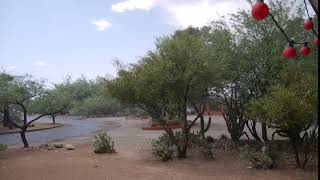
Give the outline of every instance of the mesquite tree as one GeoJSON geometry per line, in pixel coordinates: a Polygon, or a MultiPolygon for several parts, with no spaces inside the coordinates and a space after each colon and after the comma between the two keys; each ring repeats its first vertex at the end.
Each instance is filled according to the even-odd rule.
{"type": "Polygon", "coordinates": [[[16,122],[15,120],[11,119],[10,120],[13,124],[13,125],[21,130],[20,133],[21,138],[24,145],[24,147],[28,147],[29,145],[25,135],[27,128],[34,122],[44,116],[48,115],[50,114],[46,112],[38,116],[31,120],[28,120],[28,115],[27,117],[29,107],[33,98],[39,97],[45,94],[44,82],[37,81],[32,79],[31,76],[26,75],[24,76],[16,76],[12,83],[8,86],[8,90],[6,93],[9,98],[10,96],[9,104],[10,104],[14,105],[17,110],[21,112],[22,112],[22,122],[16,122]]]}
{"type": "Polygon", "coordinates": [[[60,91],[66,92],[66,90],[59,90],[60,89],[65,89],[71,88],[74,95],[71,97],[74,97],[69,109],[70,114],[81,115],[86,116],[87,118],[96,116],[97,115],[102,115],[113,114],[116,112],[121,110],[121,105],[116,99],[111,97],[105,90],[106,89],[105,84],[106,79],[102,77],[99,77],[93,80],[90,80],[84,77],[80,78],[75,80],[75,81],[68,84],[66,83],[60,87],[60,85],[55,88],[60,91]]]}
{"type": "Polygon", "coordinates": [[[54,84],[54,88],[46,91],[46,93],[33,99],[30,104],[29,113],[33,113],[40,114],[44,112],[47,112],[52,119],[53,124],[56,124],[55,120],[58,114],[69,108],[76,96],[75,90],[71,85],[69,78],[62,83],[58,84],[54,84]]]}
{"type": "Polygon", "coordinates": [[[291,144],[295,155],[297,166],[301,168],[305,168],[310,157],[312,146],[317,143],[318,135],[318,84],[317,86],[318,77],[310,72],[301,72],[301,67],[297,68],[293,68],[290,65],[291,69],[287,69],[282,73],[281,78],[272,88],[270,95],[265,96],[251,102],[249,109],[250,115],[266,123],[277,130],[272,134],[272,140],[275,134],[289,138],[291,144]]]}
{"type": "Polygon", "coordinates": [[[18,121],[19,117],[17,117],[18,119],[9,119],[10,121],[15,127],[20,129],[20,134],[24,147],[30,147],[26,137],[26,132],[29,126],[33,123],[38,120],[42,117],[50,115],[53,113],[61,111],[65,107],[59,107],[62,109],[58,109],[54,112],[47,110],[42,111],[39,115],[29,120],[28,114],[31,109],[33,102],[37,99],[45,100],[47,94],[47,90],[45,88],[44,82],[35,80],[29,75],[25,75],[23,76],[14,76],[14,80],[5,87],[8,90],[1,92],[4,93],[8,100],[7,102],[10,104],[11,108],[15,110],[17,114],[21,113],[22,120],[18,121]]]}
{"type": "Polygon", "coordinates": [[[250,96],[247,85],[245,82],[246,78],[246,61],[239,61],[237,52],[235,48],[237,45],[233,36],[232,35],[231,31],[225,23],[220,21],[221,22],[213,22],[212,26],[212,30],[209,34],[209,40],[213,43],[210,43],[210,49],[214,57],[220,61],[215,61],[216,63],[220,62],[221,67],[218,71],[218,76],[215,76],[211,81],[210,87],[208,92],[210,99],[216,102],[223,104],[224,108],[223,116],[226,122],[227,127],[233,141],[238,141],[243,134],[243,130],[248,119],[245,115],[246,111],[245,104],[250,100],[250,96]]]}
{"type": "MultiPolygon", "coordinates": [[[[233,104],[237,104],[242,106],[242,111],[234,111],[234,106],[229,108],[220,97],[220,102],[224,103],[225,109],[229,112],[241,112],[245,113],[247,108],[244,103],[251,99],[256,99],[264,96],[268,94],[272,85],[272,81],[279,78],[279,74],[285,65],[285,59],[278,54],[283,50],[283,46],[286,41],[282,34],[271,19],[268,18],[263,21],[253,21],[249,11],[242,11],[233,15],[230,20],[231,31],[226,23],[220,22],[221,25],[217,27],[223,29],[230,34],[232,38],[228,38],[234,43],[226,46],[222,43],[220,52],[225,55],[221,59],[225,66],[221,70],[222,78],[217,78],[218,86],[215,83],[212,87],[218,87],[214,90],[226,91],[226,95],[230,98],[230,88],[234,87],[234,92],[238,92],[243,95],[234,97],[238,99],[231,99],[233,104]],[[235,88],[239,87],[241,91],[235,88]],[[222,86],[226,86],[224,90],[222,86]],[[239,101],[238,103],[234,102],[239,101]]],[[[273,16],[278,19],[278,22],[291,37],[299,37],[296,41],[305,38],[312,40],[313,36],[302,37],[301,33],[303,22],[304,11],[303,7],[297,8],[294,16],[290,16],[291,7],[287,6],[287,2],[281,1],[268,1],[273,16]]],[[[253,117],[249,118],[238,113],[238,117],[244,116],[242,122],[246,121],[245,125],[254,138],[259,141],[263,140],[267,142],[267,127],[264,121],[259,121],[253,117]],[[256,128],[257,121],[262,124],[261,130],[256,128]],[[260,130],[262,136],[258,135],[260,130]]],[[[302,60],[306,61],[305,66],[316,67],[317,53],[313,53],[306,57],[297,57],[296,60],[302,60]]],[[[313,52],[316,52],[315,47],[311,46],[313,52]]],[[[242,123],[237,123],[240,125],[235,127],[242,127],[242,123]]],[[[222,92],[215,95],[222,96],[222,92]]]]}
{"type": "Polygon", "coordinates": [[[203,93],[198,89],[207,89],[209,81],[208,79],[212,77],[213,68],[208,68],[209,62],[209,56],[207,46],[201,39],[203,34],[201,29],[189,28],[188,29],[176,32],[171,36],[159,38],[156,44],[156,50],[150,52],[137,63],[126,69],[122,68],[119,70],[117,78],[109,82],[109,90],[113,96],[125,102],[133,104],[143,109],[150,114],[152,118],[160,122],[177,148],[178,158],[185,158],[187,153],[190,130],[199,117],[199,114],[190,125],[187,120],[187,109],[192,103],[197,104],[201,102],[203,93]],[[181,119],[183,123],[182,136],[180,140],[176,139],[172,130],[168,125],[167,122],[173,115],[181,119]]]}

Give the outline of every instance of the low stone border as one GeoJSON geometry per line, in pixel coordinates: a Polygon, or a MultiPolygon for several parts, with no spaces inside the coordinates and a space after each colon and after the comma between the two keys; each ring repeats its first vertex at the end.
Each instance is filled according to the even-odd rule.
{"type": "MultiPolygon", "coordinates": [[[[27,130],[27,132],[38,131],[50,129],[56,128],[64,126],[64,124],[60,123],[53,124],[51,123],[36,123],[34,127],[29,127],[27,130]]],[[[4,134],[8,134],[19,133],[21,130],[17,128],[13,129],[8,129],[10,128],[3,130],[4,129],[3,127],[0,131],[0,135],[4,134]]]]}

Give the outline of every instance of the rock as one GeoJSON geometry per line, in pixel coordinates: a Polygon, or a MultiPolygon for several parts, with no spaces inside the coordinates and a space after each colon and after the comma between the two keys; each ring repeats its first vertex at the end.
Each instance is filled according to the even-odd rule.
{"type": "Polygon", "coordinates": [[[50,145],[48,145],[47,150],[53,150],[54,148],[54,146],[50,145]]]}
{"type": "Polygon", "coordinates": [[[70,144],[66,144],[65,147],[67,150],[74,150],[76,148],[70,144]]]}
{"type": "Polygon", "coordinates": [[[54,144],[54,147],[57,148],[63,148],[63,144],[54,144]]]}
{"type": "Polygon", "coordinates": [[[48,144],[41,144],[39,147],[40,150],[44,150],[44,149],[48,148],[48,144]]]}

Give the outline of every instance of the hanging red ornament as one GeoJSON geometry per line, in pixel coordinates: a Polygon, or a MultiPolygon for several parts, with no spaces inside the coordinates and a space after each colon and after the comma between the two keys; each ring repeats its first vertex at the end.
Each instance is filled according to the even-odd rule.
{"type": "Polygon", "coordinates": [[[252,15],[254,19],[258,20],[262,20],[266,18],[269,14],[269,9],[267,5],[265,4],[263,0],[257,0],[257,1],[253,6],[251,12],[252,15]]]}
{"type": "Polygon", "coordinates": [[[316,46],[317,48],[318,44],[318,38],[316,37],[313,42],[314,46],[316,46]]]}
{"type": "Polygon", "coordinates": [[[311,18],[307,20],[304,24],[304,29],[307,30],[311,30],[313,27],[313,23],[311,18]]]}
{"type": "Polygon", "coordinates": [[[288,43],[290,44],[284,49],[282,55],[283,53],[284,58],[289,59],[291,59],[295,57],[296,55],[296,49],[294,48],[292,43],[288,43]]]}
{"type": "Polygon", "coordinates": [[[308,56],[311,52],[311,50],[308,46],[308,42],[304,42],[304,45],[300,50],[301,55],[305,57],[306,56],[308,56]]]}

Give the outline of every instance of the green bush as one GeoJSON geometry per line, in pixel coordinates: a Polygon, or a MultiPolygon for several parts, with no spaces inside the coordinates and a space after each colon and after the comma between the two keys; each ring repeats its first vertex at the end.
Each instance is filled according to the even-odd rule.
{"type": "Polygon", "coordinates": [[[200,132],[194,133],[195,132],[190,132],[189,137],[189,145],[191,148],[195,148],[199,147],[199,146],[201,143],[201,139],[200,132]]]}
{"type": "Polygon", "coordinates": [[[110,136],[109,137],[107,133],[103,132],[104,133],[99,133],[99,134],[95,136],[95,141],[93,146],[95,154],[96,153],[111,153],[115,152],[114,145],[114,140],[113,142],[110,136]]]}
{"type": "Polygon", "coordinates": [[[213,143],[206,143],[201,146],[199,146],[199,150],[202,154],[205,159],[210,160],[214,159],[213,143]]]}
{"type": "Polygon", "coordinates": [[[7,149],[7,145],[3,144],[0,144],[0,151],[5,151],[7,149]]]}
{"type": "Polygon", "coordinates": [[[246,145],[239,148],[240,150],[240,158],[244,160],[248,160],[252,165],[254,168],[259,169],[272,169],[277,168],[280,161],[281,156],[281,152],[277,151],[269,145],[264,146],[262,152],[250,152],[250,149],[248,145],[246,145]]]}
{"type": "MultiPolygon", "coordinates": [[[[213,148],[213,138],[209,136],[205,137],[207,138],[202,137],[199,131],[197,133],[191,132],[189,134],[189,146],[192,148],[197,148],[197,150],[202,154],[205,159],[210,160],[214,159],[213,153],[214,155],[213,148]]],[[[181,139],[182,134],[180,131],[175,133],[175,137],[178,139],[181,139]]]]}
{"type": "MultiPolygon", "coordinates": [[[[152,152],[156,157],[164,162],[169,160],[173,157],[176,152],[177,154],[177,149],[176,145],[172,142],[168,134],[166,133],[165,133],[157,139],[152,141],[152,152]]],[[[212,143],[209,139],[209,135],[207,138],[202,138],[201,134],[199,132],[195,133],[193,132],[188,133],[189,139],[188,145],[190,148],[194,148],[202,154],[204,158],[210,160],[214,159],[213,142],[212,143]]],[[[182,131],[177,131],[174,133],[174,137],[176,141],[176,143],[182,145],[183,141],[183,137],[184,135],[182,131]]]]}
{"type": "Polygon", "coordinates": [[[172,159],[175,150],[175,146],[171,141],[169,135],[166,133],[165,133],[157,139],[152,141],[152,154],[153,154],[159,159],[164,162],[168,161],[168,160],[172,159]]]}

